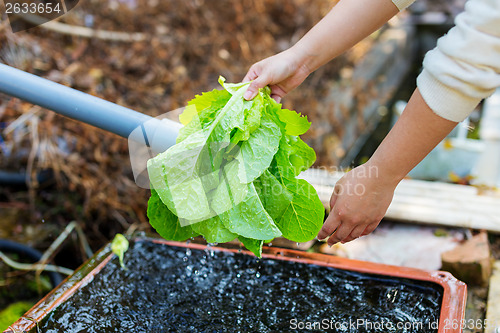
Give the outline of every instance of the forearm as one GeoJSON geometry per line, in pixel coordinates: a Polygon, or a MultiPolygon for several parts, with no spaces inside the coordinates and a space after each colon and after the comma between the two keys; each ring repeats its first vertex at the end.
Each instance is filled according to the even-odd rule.
{"type": "Polygon", "coordinates": [[[354,45],[378,29],[392,17],[398,13],[398,9],[391,0],[342,0],[319,22],[296,44],[292,47],[293,51],[298,55],[300,64],[308,68],[310,73],[334,58],[348,50],[354,45]]]}
{"type": "Polygon", "coordinates": [[[411,98],[405,110],[392,129],[380,145],[369,161],[370,166],[375,166],[379,177],[383,182],[395,185],[409,173],[438,143],[446,137],[457,124],[457,123],[441,117],[434,113],[425,102],[417,88],[411,98]]]}

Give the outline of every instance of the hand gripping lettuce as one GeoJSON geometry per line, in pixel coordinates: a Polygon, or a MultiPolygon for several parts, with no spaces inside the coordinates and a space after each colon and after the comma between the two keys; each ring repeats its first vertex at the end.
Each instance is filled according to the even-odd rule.
{"type": "Polygon", "coordinates": [[[237,238],[254,254],[260,257],[263,243],[281,235],[297,243],[313,239],[321,228],[324,217],[324,208],[314,188],[304,180],[295,178],[298,174],[312,165],[316,157],[313,150],[299,138],[311,127],[306,117],[291,110],[284,109],[270,97],[268,88],[261,89],[253,101],[247,101],[242,97],[250,83],[229,84],[220,76],[219,82],[225,90],[215,90],[198,95],[190,102],[179,118],[184,125],[180,132],[175,145],[148,161],[148,171],[151,183],[151,193],[147,213],[151,224],[164,239],[182,241],[201,234],[210,243],[228,242],[237,238]]]}

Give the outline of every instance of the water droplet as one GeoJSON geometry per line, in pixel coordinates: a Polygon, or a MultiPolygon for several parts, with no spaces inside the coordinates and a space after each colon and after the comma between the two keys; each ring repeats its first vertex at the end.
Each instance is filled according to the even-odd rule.
{"type": "Polygon", "coordinates": [[[188,258],[187,257],[183,257],[183,261],[186,262],[188,261],[188,258]]]}
{"type": "Polygon", "coordinates": [[[300,247],[300,243],[298,242],[296,244],[298,249],[300,247]]]}
{"type": "Polygon", "coordinates": [[[268,246],[271,247],[272,245],[272,243],[269,243],[268,246]]]}
{"type": "Polygon", "coordinates": [[[256,278],[260,278],[261,276],[261,275],[258,271],[256,274],[256,278]]]}

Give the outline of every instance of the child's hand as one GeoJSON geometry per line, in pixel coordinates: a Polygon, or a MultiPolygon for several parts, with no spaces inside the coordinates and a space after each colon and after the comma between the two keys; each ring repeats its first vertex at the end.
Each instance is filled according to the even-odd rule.
{"type": "Polygon", "coordinates": [[[307,67],[301,64],[301,58],[297,52],[292,48],[258,62],[251,66],[242,82],[253,81],[248,88],[244,96],[245,99],[250,100],[256,96],[259,89],[269,85],[271,92],[271,97],[279,103],[282,97],[301,84],[310,73],[307,67]]]}
{"type": "Polygon", "coordinates": [[[368,162],[352,170],[345,175],[336,183],[330,202],[331,211],[317,237],[320,241],[329,237],[328,242],[330,246],[338,242],[346,243],[359,237],[371,233],[378,225],[385,214],[393,196],[397,183],[391,182],[386,182],[380,174],[376,166],[370,166],[368,162]]]}

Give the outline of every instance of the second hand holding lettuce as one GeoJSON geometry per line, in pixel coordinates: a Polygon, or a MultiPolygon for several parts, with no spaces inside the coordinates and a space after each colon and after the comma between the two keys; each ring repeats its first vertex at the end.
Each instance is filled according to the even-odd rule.
{"type": "Polygon", "coordinates": [[[185,126],[181,129],[175,145],[148,161],[148,171],[151,183],[151,193],[147,213],[151,224],[164,239],[182,241],[201,234],[210,243],[224,243],[238,238],[251,252],[260,257],[263,242],[281,236],[296,242],[304,242],[315,238],[323,223],[324,209],[314,188],[304,180],[295,178],[298,174],[312,165],[316,157],[313,150],[299,138],[311,127],[307,118],[291,110],[284,109],[270,97],[268,88],[261,89],[253,101],[247,101],[242,97],[250,83],[229,84],[220,76],[219,82],[225,90],[215,90],[198,95],[190,102],[179,118],[185,126]]]}

